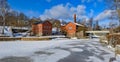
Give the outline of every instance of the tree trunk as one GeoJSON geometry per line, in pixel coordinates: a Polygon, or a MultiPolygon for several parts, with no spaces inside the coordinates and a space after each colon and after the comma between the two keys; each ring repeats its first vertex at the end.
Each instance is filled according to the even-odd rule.
{"type": "Polygon", "coordinates": [[[5,20],[5,16],[3,16],[3,25],[2,34],[4,34],[5,24],[6,24],[5,20]]]}
{"type": "Polygon", "coordinates": [[[119,30],[120,24],[120,15],[117,16],[119,16],[118,25],[118,30],[120,33],[120,28],[119,30]]]}

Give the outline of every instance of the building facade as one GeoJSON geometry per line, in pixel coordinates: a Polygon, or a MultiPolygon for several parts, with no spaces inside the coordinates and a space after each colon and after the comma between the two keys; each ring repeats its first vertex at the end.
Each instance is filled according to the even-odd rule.
{"type": "Polygon", "coordinates": [[[67,37],[75,37],[76,31],[76,24],[75,24],[71,22],[69,22],[69,23],[63,26],[61,26],[61,32],[65,34],[66,32],[67,37]]]}
{"type": "Polygon", "coordinates": [[[43,35],[48,36],[46,35],[51,35],[52,33],[52,25],[49,21],[45,21],[44,23],[43,21],[42,27],[42,31],[43,35]]]}
{"type": "Polygon", "coordinates": [[[39,22],[32,25],[32,31],[33,35],[40,36],[47,36],[52,34],[52,25],[49,21],[45,21],[43,22],[39,22]]]}

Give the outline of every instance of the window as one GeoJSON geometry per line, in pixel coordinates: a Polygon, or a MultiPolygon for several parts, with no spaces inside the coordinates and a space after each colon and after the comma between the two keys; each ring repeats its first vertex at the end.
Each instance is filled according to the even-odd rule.
{"type": "Polygon", "coordinates": [[[69,27],[69,30],[72,30],[72,27],[69,27]]]}

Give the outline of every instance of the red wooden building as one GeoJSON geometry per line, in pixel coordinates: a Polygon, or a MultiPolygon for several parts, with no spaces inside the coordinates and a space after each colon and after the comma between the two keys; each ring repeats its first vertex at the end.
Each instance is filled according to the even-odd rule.
{"type": "Polygon", "coordinates": [[[70,37],[74,37],[76,32],[76,24],[75,24],[71,22],[70,22],[64,26],[61,26],[61,30],[64,34],[65,32],[67,36],[70,37]]]}
{"type": "Polygon", "coordinates": [[[52,25],[49,21],[46,21],[42,22],[38,22],[32,25],[32,29],[33,35],[42,36],[47,36],[52,34],[52,25]]]}
{"type": "Polygon", "coordinates": [[[78,29],[84,27],[83,25],[76,23],[76,14],[74,14],[74,22],[69,22],[68,24],[64,25],[61,26],[61,31],[62,33],[67,35],[67,37],[75,37],[78,32],[78,29]]]}

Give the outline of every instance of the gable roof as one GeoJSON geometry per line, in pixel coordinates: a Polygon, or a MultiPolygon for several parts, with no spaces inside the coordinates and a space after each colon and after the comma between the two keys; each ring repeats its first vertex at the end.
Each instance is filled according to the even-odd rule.
{"type": "Polygon", "coordinates": [[[67,25],[71,23],[71,24],[75,24],[72,22],[70,22],[65,25],[67,25]]]}
{"type": "Polygon", "coordinates": [[[46,23],[44,22],[49,22],[51,25],[51,22],[46,20],[44,21],[35,22],[34,25],[41,24],[46,23]]]}
{"type": "Polygon", "coordinates": [[[46,23],[47,22],[51,24],[52,26],[52,23],[50,21],[46,20],[42,23],[46,23]]]}
{"type": "Polygon", "coordinates": [[[35,22],[34,25],[41,24],[44,22],[42,21],[38,21],[40,22],[35,22]]]}
{"type": "Polygon", "coordinates": [[[72,23],[78,26],[80,26],[84,27],[84,25],[72,22],[70,22],[68,23],[63,25],[62,23],[61,26],[65,26],[69,24],[70,23],[72,23]]]}
{"type": "Polygon", "coordinates": [[[77,24],[75,25],[80,26],[84,27],[84,25],[76,23],[73,24],[77,24]]]}

